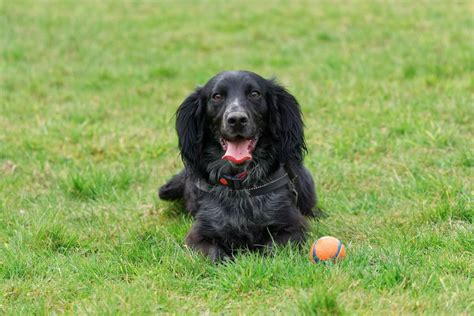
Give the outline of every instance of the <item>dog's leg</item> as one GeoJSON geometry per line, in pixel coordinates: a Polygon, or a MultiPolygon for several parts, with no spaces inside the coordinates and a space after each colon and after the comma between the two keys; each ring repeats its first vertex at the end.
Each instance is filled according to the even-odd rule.
{"type": "Polygon", "coordinates": [[[304,234],[299,234],[295,232],[293,233],[285,233],[276,235],[272,235],[270,240],[267,241],[263,247],[259,248],[259,252],[260,251],[265,254],[273,254],[276,246],[285,246],[289,244],[290,243],[299,246],[303,243],[305,239],[304,234]]]}
{"type": "Polygon", "coordinates": [[[294,226],[290,226],[285,229],[281,229],[274,231],[268,230],[267,240],[264,244],[263,250],[265,251],[272,252],[275,245],[279,245],[284,246],[290,243],[296,245],[300,245],[304,243],[306,239],[307,226],[306,222],[303,218],[299,226],[296,222],[294,226]]]}
{"type": "Polygon", "coordinates": [[[225,249],[220,246],[215,242],[208,240],[199,233],[195,223],[186,237],[186,245],[191,248],[200,252],[207,256],[214,262],[218,262],[231,259],[231,257],[225,250],[225,249]]]}
{"type": "Polygon", "coordinates": [[[272,243],[278,244],[281,245],[285,245],[289,243],[300,244],[304,242],[305,240],[305,234],[303,230],[302,229],[300,230],[296,230],[288,232],[280,232],[276,235],[272,235],[272,243]]]}
{"type": "Polygon", "coordinates": [[[184,169],[182,171],[174,176],[164,185],[159,189],[159,197],[164,200],[175,200],[183,198],[186,179],[186,173],[184,169]]]}

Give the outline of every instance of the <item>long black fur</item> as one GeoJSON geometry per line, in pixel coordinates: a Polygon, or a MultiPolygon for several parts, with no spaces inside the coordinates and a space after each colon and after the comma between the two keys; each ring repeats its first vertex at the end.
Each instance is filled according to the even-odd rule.
{"type": "Polygon", "coordinates": [[[187,245],[202,252],[215,261],[231,258],[236,249],[256,250],[270,248],[274,243],[283,244],[290,242],[299,243],[304,241],[308,223],[305,216],[313,216],[317,201],[314,183],[311,174],[303,165],[303,159],[306,149],[300,108],[295,97],[274,81],[265,79],[253,73],[245,71],[233,71],[217,74],[203,87],[196,89],[178,108],[176,126],[179,139],[179,146],[185,169],[175,176],[159,190],[159,197],[165,200],[172,200],[184,198],[186,208],[196,220],[186,238],[187,245]],[[225,109],[231,108],[230,100],[224,100],[220,106],[210,99],[217,90],[226,96],[245,96],[248,89],[257,89],[262,94],[258,101],[239,99],[249,118],[248,130],[255,130],[258,135],[258,141],[251,162],[242,166],[232,164],[222,158],[224,151],[218,139],[228,132],[224,127],[225,109]],[[249,172],[244,182],[245,187],[252,187],[265,184],[271,176],[281,165],[285,165],[297,176],[295,186],[298,193],[297,204],[289,186],[282,187],[266,195],[249,197],[244,192],[232,190],[222,185],[215,185],[208,194],[196,188],[196,182],[200,179],[208,182],[223,175],[234,175],[245,170],[249,172]]]}

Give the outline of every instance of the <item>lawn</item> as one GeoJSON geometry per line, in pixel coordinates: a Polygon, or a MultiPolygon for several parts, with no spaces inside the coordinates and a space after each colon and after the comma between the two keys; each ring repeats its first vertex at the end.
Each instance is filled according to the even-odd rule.
{"type": "Polygon", "coordinates": [[[474,186],[474,5],[468,1],[375,1],[261,2],[239,1],[110,2],[92,1],[4,1],[0,6],[1,59],[0,134],[0,314],[140,314],[173,313],[286,314],[474,314],[474,186]],[[215,265],[184,247],[183,240],[192,220],[179,205],[158,200],[156,189],[182,168],[174,126],[174,111],[187,94],[216,73],[226,69],[248,69],[267,77],[275,76],[299,99],[304,114],[308,152],[305,162],[317,181],[320,203],[329,216],[313,223],[305,249],[286,247],[269,256],[241,253],[233,263],[215,265]],[[337,236],[347,247],[347,259],[335,265],[311,265],[306,254],[312,240],[325,235],[337,236]]]}

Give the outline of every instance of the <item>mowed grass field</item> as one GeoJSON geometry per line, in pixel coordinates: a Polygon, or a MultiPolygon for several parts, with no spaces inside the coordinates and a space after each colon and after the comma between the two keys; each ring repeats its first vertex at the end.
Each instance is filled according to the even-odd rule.
{"type": "Polygon", "coordinates": [[[315,2],[185,1],[165,2],[41,1],[3,1],[1,7],[0,192],[0,314],[157,314],[161,313],[296,314],[474,314],[473,146],[474,122],[474,5],[468,1],[319,1],[315,2]],[[302,250],[292,247],[279,248],[274,255],[240,254],[233,263],[214,265],[182,244],[192,220],[179,205],[158,200],[156,189],[182,168],[174,127],[174,111],[189,92],[221,70],[246,68],[267,77],[276,76],[301,102],[309,151],[305,161],[315,178],[321,203],[329,216],[313,223],[308,242],[302,250]],[[312,240],[325,235],[337,236],[347,247],[348,259],[335,265],[311,265],[306,255],[312,240]]]}

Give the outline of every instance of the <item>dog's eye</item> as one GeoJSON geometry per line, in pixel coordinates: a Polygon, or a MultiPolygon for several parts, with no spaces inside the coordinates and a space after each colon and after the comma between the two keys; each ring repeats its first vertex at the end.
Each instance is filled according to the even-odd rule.
{"type": "Polygon", "coordinates": [[[260,92],[256,91],[252,91],[249,96],[250,96],[250,98],[255,100],[259,99],[261,95],[260,92]]]}
{"type": "Polygon", "coordinates": [[[213,94],[212,97],[213,100],[219,102],[217,101],[221,101],[223,98],[224,97],[220,94],[216,93],[217,94],[213,94]]]}

